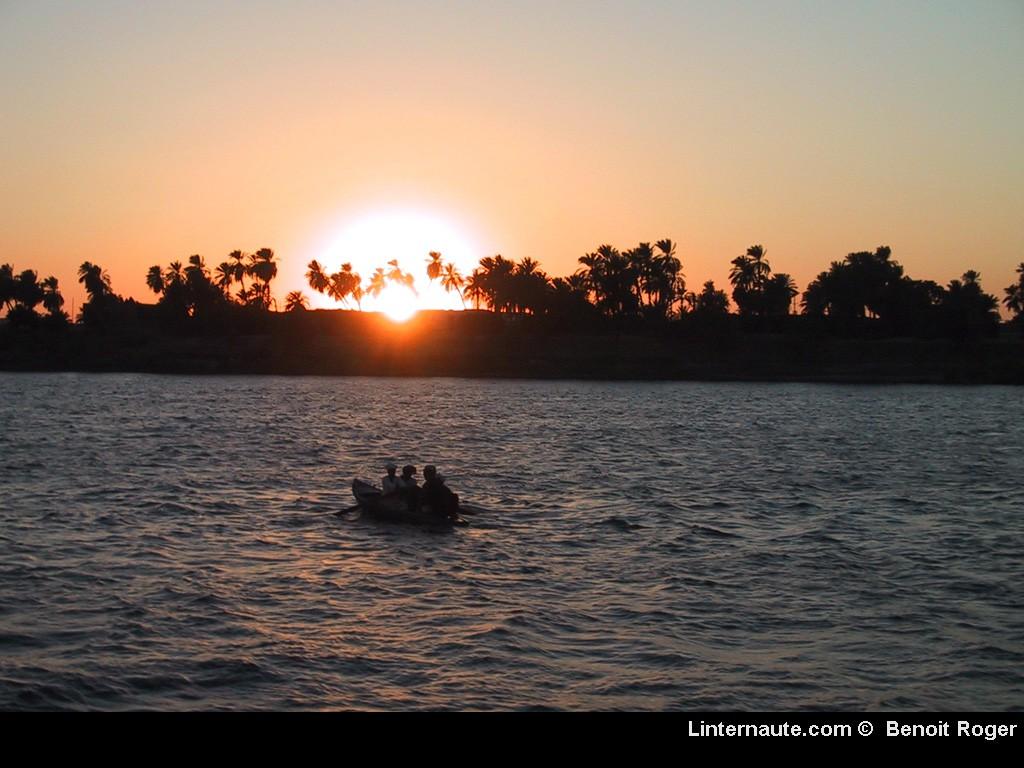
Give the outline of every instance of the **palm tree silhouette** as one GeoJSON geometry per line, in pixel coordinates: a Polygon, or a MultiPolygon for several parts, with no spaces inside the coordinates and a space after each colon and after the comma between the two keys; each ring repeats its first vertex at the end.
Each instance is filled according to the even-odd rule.
{"type": "Polygon", "coordinates": [[[468,298],[474,302],[475,309],[479,310],[481,301],[486,299],[487,295],[483,282],[483,274],[480,269],[474,269],[468,278],[465,279],[465,286],[463,292],[463,299],[468,298]]]}
{"type": "Polygon", "coordinates": [[[1005,291],[1006,297],[1002,300],[1005,306],[1019,317],[1024,315],[1024,262],[1021,262],[1016,269],[1018,276],[1018,282],[1006,288],[1005,291]]]}
{"type": "Polygon", "coordinates": [[[82,264],[78,270],[79,282],[83,284],[90,298],[99,297],[103,297],[111,292],[111,281],[108,273],[102,270],[102,268],[87,261],[82,264]]]}
{"type": "Polygon", "coordinates": [[[647,290],[653,297],[652,304],[658,316],[664,318],[671,314],[673,306],[684,294],[686,286],[685,279],[681,272],[682,266],[680,261],[675,255],[676,247],[671,239],[663,239],[656,242],[655,246],[660,252],[654,256],[647,290]]]}
{"type": "Polygon", "coordinates": [[[274,302],[270,289],[270,283],[276,276],[278,272],[278,267],[275,261],[274,251],[269,248],[262,248],[250,257],[249,273],[256,282],[256,297],[259,304],[264,308],[269,308],[274,302]]]}
{"type": "Polygon", "coordinates": [[[513,309],[512,283],[515,266],[513,261],[503,258],[500,254],[492,257],[485,257],[480,260],[480,266],[481,274],[479,278],[487,300],[491,307],[498,312],[509,312],[513,309]]]}
{"type": "Polygon", "coordinates": [[[231,285],[234,280],[234,266],[226,261],[218,265],[215,271],[215,283],[222,292],[226,298],[229,294],[231,285]]]}
{"type": "Polygon", "coordinates": [[[432,251],[428,255],[426,272],[429,280],[431,282],[439,277],[442,271],[442,255],[440,252],[432,251]]]}
{"type": "Polygon", "coordinates": [[[228,258],[232,260],[233,277],[234,281],[240,284],[239,297],[244,304],[248,296],[245,286],[245,278],[248,274],[248,267],[247,265],[248,255],[240,250],[235,250],[230,253],[228,258]]]}
{"type": "Polygon", "coordinates": [[[898,309],[893,300],[894,293],[904,281],[902,265],[891,259],[891,249],[886,246],[881,246],[873,252],[868,251],[849,253],[844,260],[832,262],[828,271],[822,272],[809,285],[803,296],[804,314],[818,317],[827,316],[844,326],[851,327],[865,319],[883,317],[887,322],[894,309],[898,309]]]}
{"type": "Polygon", "coordinates": [[[56,277],[50,276],[40,283],[42,290],[42,302],[44,307],[51,316],[63,315],[61,309],[65,301],[59,291],[58,282],[56,277]]]}
{"type": "Polygon", "coordinates": [[[403,272],[398,263],[397,259],[392,259],[387,264],[393,268],[387,272],[387,279],[405,287],[412,291],[416,296],[418,294],[414,286],[414,278],[412,274],[403,272]]]}
{"type": "Polygon", "coordinates": [[[399,283],[403,282],[404,274],[400,267],[397,259],[393,259],[387,262],[388,266],[393,268],[387,272],[387,278],[393,282],[397,282],[399,283]]]}
{"type": "Polygon", "coordinates": [[[789,314],[794,299],[799,292],[792,278],[787,273],[777,273],[764,283],[762,308],[765,313],[771,315],[784,315],[789,314]]]}
{"type": "Polygon", "coordinates": [[[730,282],[734,285],[733,298],[741,314],[762,316],[765,312],[764,301],[764,288],[771,274],[771,267],[765,259],[766,250],[760,245],[755,245],[748,248],[745,254],[732,260],[733,267],[730,273],[730,282]]]}
{"type": "MultiPolygon", "coordinates": [[[[58,294],[50,296],[49,300],[44,286],[47,281],[40,283],[36,272],[30,269],[25,270],[16,277],[8,264],[1,273],[2,280],[6,285],[1,288],[4,302],[8,307],[7,321],[13,326],[21,325],[30,326],[35,324],[38,318],[35,308],[40,302],[44,302],[44,306],[51,305],[59,300],[51,316],[55,316],[64,300],[58,294]]],[[[54,288],[57,281],[53,278],[47,278],[53,281],[54,288]]]]}
{"type": "Polygon", "coordinates": [[[154,265],[149,268],[146,278],[146,284],[155,294],[159,295],[163,292],[165,287],[162,269],[159,265],[154,265]]]}
{"type": "Polygon", "coordinates": [[[8,310],[12,308],[14,300],[15,284],[15,280],[13,272],[13,268],[11,264],[0,265],[0,306],[8,310]]]}
{"type": "Polygon", "coordinates": [[[378,266],[370,279],[368,287],[368,292],[371,296],[376,297],[381,293],[386,286],[386,276],[383,268],[378,266]]]}
{"type": "Polygon", "coordinates": [[[308,301],[301,291],[292,291],[287,294],[286,299],[286,312],[304,311],[304,310],[308,309],[308,301]]]}
{"type": "Polygon", "coordinates": [[[167,284],[178,285],[184,282],[184,278],[183,265],[178,261],[173,261],[169,266],[165,276],[165,280],[167,284]]]}
{"type": "Polygon", "coordinates": [[[462,287],[464,283],[463,277],[453,263],[447,263],[444,267],[442,274],[441,283],[446,293],[455,290],[459,296],[465,308],[465,299],[462,294],[462,287]]]}
{"type": "Polygon", "coordinates": [[[630,253],[624,254],[611,245],[603,244],[594,252],[579,258],[579,263],[586,267],[583,271],[590,291],[594,296],[597,307],[605,314],[612,317],[624,317],[635,316],[639,308],[639,301],[636,287],[638,276],[637,267],[630,253]]]}
{"type": "Polygon", "coordinates": [[[188,267],[186,267],[186,273],[190,270],[197,270],[201,272],[206,272],[205,262],[203,258],[200,254],[192,254],[188,260],[188,267]]]}
{"type": "Polygon", "coordinates": [[[527,256],[516,265],[509,283],[509,295],[512,306],[517,311],[537,314],[543,311],[546,304],[550,287],[546,273],[541,270],[537,261],[527,256]]]}
{"type": "Polygon", "coordinates": [[[352,272],[352,267],[351,263],[344,263],[339,271],[331,275],[327,292],[330,297],[336,301],[346,303],[349,296],[352,290],[352,284],[351,280],[352,272]]]}
{"type": "Polygon", "coordinates": [[[635,248],[627,252],[631,268],[635,276],[634,293],[638,305],[643,305],[645,297],[647,306],[653,304],[652,295],[654,291],[655,274],[654,265],[654,253],[650,243],[642,242],[635,248]]]}
{"type": "Polygon", "coordinates": [[[951,280],[941,303],[940,309],[947,332],[954,336],[962,336],[995,333],[999,325],[998,308],[998,299],[994,296],[984,293],[980,284],[980,274],[974,270],[969,270],[962,275],[962,280],[951,280]]]}
{"type": "Polygon", "coordinates": [[[317,260],[313,260],[308,265],[308,270],[306,273],[306,277],[311,288],[315,291],[322,294],[328,290],[331,282],[329,277],[324,271],[322,267],[317,260]]]}
{"type": "Polygon", "coordinates": [[[700,295],[692,292],[687,294],[687,301],[692,312],[702,315],[727,315],[729,298],[724,291],[716,289],[713,281],[708,280],[704,284],[700,295]]]}
{"type": "Polygon", "coordinates": [[[101,267],[90,262],[84,262],[78,269],[79,282],[83,284],[89,297],[88,301],[82,305],[79,318],[85,325],[99,327],[118,323],[117,313],[124,304],[123,299],[112,292],[110,276],[101,267]]]}

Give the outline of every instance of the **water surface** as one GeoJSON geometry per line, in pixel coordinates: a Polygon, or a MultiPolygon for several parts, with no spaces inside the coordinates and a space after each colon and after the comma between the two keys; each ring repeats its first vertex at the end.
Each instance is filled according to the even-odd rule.
{"type": "Polygon", "coordinates": [[[49,374],[0,374],[0,709],[165,709],[1021,709],[1024,705],[1024,401],[1020,389],[683,383],[625,383],[49,374]],[[354,475],[378,481],[384,460],[438,465],[461,496],[486,507],[470,528],[441,533],[331,514],[352,504],[349,485],[354,475]]]}

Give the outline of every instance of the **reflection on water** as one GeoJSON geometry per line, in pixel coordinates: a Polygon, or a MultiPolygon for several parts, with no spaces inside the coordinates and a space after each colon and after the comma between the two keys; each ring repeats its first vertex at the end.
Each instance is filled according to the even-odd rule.
{"type": "Polygon", "coordinates": [[[1023,539],[1024,402],[1018,389],[676,383],[662,384],[240,377],[232,378],[0,374],[0,708],[560,708],[575,709],[1014,708],[1024,699],[1023,539]],[[351,504],[351,477],[378,480],[385,460],[437,464],[463,498],[486,507],[469,528],[440,533],[331,515],[351,504]]]}

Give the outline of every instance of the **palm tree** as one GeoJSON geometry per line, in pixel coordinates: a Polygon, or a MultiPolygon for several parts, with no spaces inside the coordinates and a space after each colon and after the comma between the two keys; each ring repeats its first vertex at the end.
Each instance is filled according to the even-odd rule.
{"type": "Polygon", "coordinates": [[[34,309],[44,298],[43,288],[38,281],[38,274],[33,270],[24,270],[16,279],[14,289],[15,303],[34,315],[34,309]]]}
{"type": "Polygon", "coordinates": [[[465,308],[465,299],[461,290],[464,283],[463,277],[456,267],[453,263],[447,263],[444,267],[442,274],[441,283],[446,293],[455,290],[458,294],[465,308]]]}
{"type": "Polygon", "coordinates": [[[515,263],[499,255],[492,257],[485,257],[480,260],[481,275],[479,277],[488,304],[497,312],[507,312],[512,311],[513,303],[512,285],[515,268],[515,263]]]}
{"type": "Polygon", "coordinates": [[[765,259],[766,250],[760,245],[755,245],[748,248],[745,254],[732,260],[733,267],[730,273],[730,282],[734,285],[733,298],[741,314],[746,315],[754,314],[759,316],[764,314],[763,298],[764,288],[771,274],[771,267],[765,259]]]}
{"type": "Polygon", "coordinates": [[[544,311],[555,318],[557,322],[567,323],[571,325],[582,324],[593,318],[595,309],[588,299],[588,291],[583,274],[578,272],[568,277],[551,279],[546,290],[544,311]]]}
{"type": "Polygon", "coordinates": [[[89,298],[81,307],[79,319],[84,325],[94,327],[112,326],[123,321],[123,317],[119,313],[125,304],[124,300],[113,292],[109,274],[99,266],[85,261],[78,269],[79,281],[84,285],[89,298]]]}
{"type": "Polygon", "coordinates": [[[463,301],[468,298],[474,302],[475,309],[479,310],[481,301],[486,299],[487,295],[484,285],[483,278],[483,274],[480,269],[474,269],[470,276],[464,280],[463,301]]]}
{"type": "Polygon", "coordinates": [[[200,254],[194,254],[189,257],[188,265],[185,269],[186,277],[193,275],[199,275],[206,276],[207,272],[204,260],[200,254]]]}
{"type": "Polygon", "coordinates": [[[103,297],[110,293],[111,289],[111,281],[109,275],[102,268],[87,261],[82,264],[78,270],[79,282],[83,284],[90,298],[103,297]]]}
{"type": "Polygon", "coordinates": [[[653,305],[660,317],[667,317],[672,311],[673,305],[684,295],[686,286],[685,279],[681,272],[682,266],[680,260],[675,256],[676,246],[670,239],[663,239],[656,242],[655,246],[659,252],[653,259],[651,270],[651,275],[648,282],[648,290],[653,296],[653,305]]]}
{"type": "Polygon", "coordinates": [[[735,291],[741,291],[745,293],[752,292],[757,281],[755,269],[752,261],[746,255],[741,255],[731,261],[732,266],[729,277],[730,281],[733,285],[735,291]]]}
{"type": "Polygon", "coordinates": [[[594,295],[596,304],[601,311],[610,317],[623,317],[636,315],[639,308],[639,301],[635,288],[637,281],[637,266],[630,253],[623,254],[611,245],[603,244],[594,252],[579,258],[579,262],[585,267],[584,272],[590,292],[594,295]]]}
{"type": "Polygon", "coordinates": [[[184,280],[183,266],[180,261],[175,261],[170,264],[166,274],[166,282],[172,284],[181,284],[184,280]]]}
{"type": "Polygon", "coordinates": [[[389,281],[400,283],[404,282],[404,274],[399,265],[397,259],[392,259],[386,263],[392,268],[387,273],[387,277],[389,281]]]}
{"type": "Polygon", "coordinates": [[[428,255],[426,272],[429,280],[431,282],[439,277],[442,271],[442,255],[440,252],[432,251],[428,255]]]}
{"type": "Polygon", "coordinates": [[[331,274],[327,292],[330,297],[336,301],[344,303],[346,302],[352,290],[351,278],[352,270],[352,265],[349,263],[345,263],[338,272],[331,274]]]}
{"type": "Polygon", "coordinates": [[[59,291],[57,277],[50,276],[40,283],[43,291],[42,302],[44,307],[51,316],[56,316],[60,314],[66,318],[62,313],[61,308],[65,302],[59,291]]]}
{"type": "Polygon", "coordinates": [[[1005,291],[1006,296],[1003,300],[1004,305],[1018,316],[1024,315],[1024,262],[1021,262],[1016,269],[1018,276],[1018,282],[1006,288],[1005,291]]]}
{"type": "Polygon", "coordinates": [[[359,274],[354,272],[351,263],[344,263],[339,271],[330,275],[326,291],[331,298],[342,303],[346,303],[350,297],[356,301],[357,307],[361,308],[361,300],[363,293],[361,286],[361,278],[359,274]]]}
{"type": "Polygon", "coordinates": [[[155,294],[160,295],[165,290],[165,285],[162,270],[158,264],[150,267],[146,277],[146,281],[147,285],[155,294]]]}
{"type": "Polygon", "coordinates": [[[661,253],[658,255],[662,258],[674,258],[676,253],[676,244],[670,239],[662,239],[655,242],[655,246],[661,253]]]}
{"type": "Polygon", "coordinates": [[[654,253],[650,243],[642,242],[635,248],[627,252],[628,257],[632,271],[635,277],[634,293],[639,304],[643,304],[646,295],[648,305],[653,303],[651,296],[653,292],[654,264],[654,253]]]}
{"type": "Polygon", "coordinates": [[[4,300],[9,306],[7,321],[12,326],[32,326],[38,321],[39,317],[34,308],[41,302],[47,300],[43,285],[39,283],[37,273],[32,270],[25,270],[15,278],[12,267],[9,272],[4,268],[3,273],[3,282],[7,284],[3,289],[4,300]]]}
{"type": "Polygon", "coordinates": [[[747,255],[751,260],[754,266],[754,271],[759,281],[764,281],[771,275],[771,269],[768,263],[765,259],[766,251],[761,244],[750,246],[747,250],[747,255]]]}
{"type": "Polygon", "coordinates": [[[292,291],[287,294],[286,299],[286,312],[304,311],[308,309],[308,301],[301,291],[292,291]]]}
{"type": "Polygon", "coordinates": [[[367,291],[371,296],[376,297],[381,293],[386,286],[386,276],[383,268],[378,266],[370,279],[367,291]]]}
{"type": "Polygon", "coordinates": [[[189,302],[192,307],[191,312],[195,311],[197,303],[206,305],[210,297],[210,289],[213,285],[203,259],[199,254],[190,255],[188,266],[184,268],[185,280],[190,292],[189,302]]]}
{"type": "Polygon", "coordinates": [[[257,284],[256,294],[259,302],[264,308],[269,308],[273,301],[270,290],[270,282],[276,277],[278,270],[273,250],[269,248],[262,248],[250,257],[249,273],[255,280],[257,284]]]}
{"type": "Polygon", "coordinates": [[[799,291],[791,277],[785,273],[777,273],[765,282],[762,292],[763,299],[762,308],[765,313],[771,315],[784,315],[789,314],[794,297],[798,295],[799,291]]]}
{"type": "Polygon", "coordinates": [[[418,295],[414,287],[414,278],[412,274],[403,272],[399,266],[397,259],[392,259],[387,264],[393,268],[387,272],[387,279],[391,281],[407,287],[416,295],[418,295]]]}
{"type": "Polygon", "coordinates": [[[585,274],[581,271],[577,271],[564,279],[569,288],[574,292],[578,292],[587,293],[587,283],[585,274]]]}
{"type": "Polygon", "coordinates": [[[13,305],[15,288],[15,280],[13,272],[13,268],[11,264],[4,264],[0,266],[0,306],[10,310],[13,305]]]}
{"type": "Polygon", "coordinates": [[[248,295],[245,286],[244,279],[249,273],[247,263],[248,255],[240,250],[235,250],[230,253],[228,258],[232,260],[233,277],[235,282],[240,283],[240,288],[239,297],[244,303],[248,295]]]}
{"type": "Polygon", "coordinates": [[[539,263],[533,259],[528,257],[523,259],[517,264],[511,277],[509,298],[514,310],[521,312],[530,312],[537,314],[543,311],[546,305],[547,294],[550,288],[547,275],[539,267],[539,263]]]}
{"type": "Polygon", "coordinates": [[[828,271],[822,272],[809,285],[803,296],[804,313],[813,316],[827,316],[849,328],[869,317],[880,317],[887,321],[893,308],[892,297],[904,278],[902,265],[891,259],[891,248],[881,245],[875,252],[866,251],[851,253],[842,261],[833,261],[828,271]]]}
{"type": "Polygon", "coordinates": [[[317,260],[313,260],[308,265],[308,270],[306,273],[306,277],[311,288],[315,291],[321,294],[328,290],[331,282],[329,277],[324,271],[322,267],[317,260]]]}
{"type": "Polygon", "coordinates": [[[691,313],[702,316],[717,315],[727,315],[729,299],[725,291],[716,289],[713,280],[704,282],[703,289],[699,294],[691,291],[686,293],[683,298],[691,313]]]}
{"type": "Polygon", "coordinates": [[[215,278],[214,282],[226,298],[229,294],[231,285],[234,281],[235,270],[233,265],[226,261],[219,264],[215,270],[215,278]]]}
{"type": "Polygon", "coordinates": [[[940,308],[948,332],[956,336],[983,334],[993,334],[997,331],[999,323],[998,308],[999,303],[996,297],[983,292],[980,282],[980,274],[973,270],[969,270],[962,275],[962,280],[952,280],[943,296],[940,308]]]}

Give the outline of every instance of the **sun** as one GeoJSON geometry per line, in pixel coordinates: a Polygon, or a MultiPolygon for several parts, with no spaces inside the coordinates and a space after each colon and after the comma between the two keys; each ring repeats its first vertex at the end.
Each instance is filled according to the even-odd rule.
{"type": "Polygon", "coordinates": [[[378,297],[370,297],[375,305],[374,311],[380,312],[395,322],[402,323],[412,318],[420,308],[416,302],[416,295],[407,289],[396,286],[390,286],[382,290],[378,297]]]}
{"type": "MultiPolygon", "coordinates": [[[[465,305],[457,291],[445,289],[440,279],[428,280],[427,269],[430,251],[440,252],[443,263],[453,265],[463,277],[468,276],[479,260],[479,252],[465,226],[460,226],[453,217],[423,211],[397,209],[365,212],[343,221],[329,238],[328,243],[315,257],[330,275],[347,262],[360,276],[364,293],[360,306],[364,311],[380,312],[396,322],[404,322],[423,309],[464,309],[465,305]],[[385,273],[384,287],[376,292],[371,291],[371,279],[378,268],[385,273]],[[411,286],[390,277],[396,266],[390,262],[396,262],[399,271],[412,278],[411,286]]],[[[336,302],[326,296],[314,294],[313,306],[336,307],[336,302]]]]}

